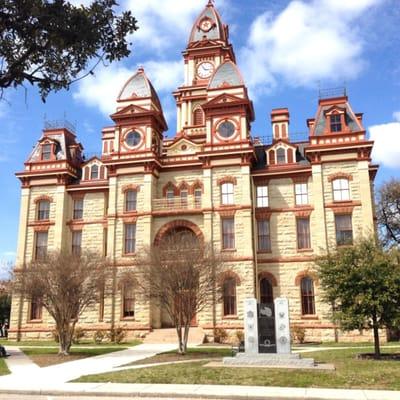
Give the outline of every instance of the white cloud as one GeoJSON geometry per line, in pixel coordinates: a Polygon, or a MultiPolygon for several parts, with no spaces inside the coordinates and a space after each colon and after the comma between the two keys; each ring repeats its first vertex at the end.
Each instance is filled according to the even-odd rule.
{"type": "Polygon", "coordinates": [[[252,24],[247,44],[241,53],[241,59],[246,80],[250,87],[256,92],[270,89],[276,85],[279,79],[283,78],[286,83],[292,86],[316,86],[319,80],[341,81],[345,79],[352,79],[358,75],[364,66],[362,55],[364,45],[362,35],[357,28],[357,22],[362,15],[374,5],[378,4],[382,0],[358,0],[348,1],[326,0],[315,0],[308,2],[297,0],[293,0],[280,14],[276,15],[266,12],[257,17],[252,24]]]}
{"type": "MultiPolygon", "coordinates": [[[[374,161],[390,168],[400,168],[400,115],[397,116],[399,122],[393,122],[384,124],[376,125],[369,127],[371,141],[372,140],[376,141],[373,148],[372,157],[374,161]]],[[[395,118],[399,113],[394,113],[395,118]]]]}
{"type": "Polygon", "coordinates": [[[397,111],[393,113],[393,116],[394,120],[400,122],[400,111],[397,111]]]}
{"type": "MultiPolygon", "coordinates": [[[[73,95],[74,99],[85,103],[86,105],[99,108],[102,113],[108,115],[115,111],[116,107],[116,100],[119,93],[126,81],[136,72],[137,68],[129,69],[122,65],[111,64],[107,67],[99,66],[95,71],[95,75],[89,76],[79,82],[78,88],[73,95]]],[[[181,82],[183,75],[183,69],[181,61],[152,61],[144,62],[143,65],[146,73],[158,93],[173,91],[181,82]]]]}

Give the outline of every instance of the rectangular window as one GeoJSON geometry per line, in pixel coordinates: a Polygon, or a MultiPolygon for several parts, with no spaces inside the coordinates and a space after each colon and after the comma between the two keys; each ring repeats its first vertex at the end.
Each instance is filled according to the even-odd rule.
{"type": "Polygon", "coordinates": [[[83,218],[83,198],[78,198],[80,199],[75,199],[73,202],[73,218],[74,220],[78,220],[83,218]]]}
{"type": "Polygon", "coordinates": [[[124,253],[126,254],[130,254],[135,253],[136,239],[136,224],[125,224],[125,242],[124,253]]]}
{"type": "Polygon", "coordinates": [[[350,200],[350,192],[349,183],[348,179],[335,179],[332,184],[333,190],[333,200],[336,201],[346,201],[350,200]]]}
{"type": "Polygon", "coordinates": [[[47,253],[48,234],[47,230],[46,232],[36,232],[35,235],[35,257],[33,257],[37,260],[41,259],[45,257],[47,253]]]}
{"type": "Polygon", "coordinates": [[[99,293],[99,322],[102,322],[104,319],[104,309],[105,291],[105,287],[104,285],[100,288],[99,293]]]}
{"type": "Polygon", "coordinates": [[[267,252],[271,252],[271,247],[270,228],[270,224],[269,220],[259,220],[257,221],[258,233],[258,250],[260,251],[267,252]]]}
{"type": "Polygon", "coordinates": [[[40,220],[47,220],[49,219],[50,207],[50,202],[47,200],[40,200],[38,204],[38,208],[37,219],[40,220]]]}
{"type": "Polygon", "coordinates": [[[107,250],[108,244],[108,230],[109,229],[105,228],[103,230],[103,257],[107,257],[107,253],[108,249],[107,250]]]}
{"type": "Polygon", "coordinates": [[[235,247],[235,232],[234,219],[233,217],[231,218],[223,218],[222,221],[222,249],[234,249],[235,247]]]}
{"type": "Polygon", "coordinates": [[[268,186],[257,186],[257,207],[268,207],[269,205],[268,190],[268,186]]]}
{"type": "Polygon", "coordinates": [[[82,231],[73,231],[72,234],[72,254],[78,256],[82,255],[81,254],[81,247],[82,235],[82,231]]]}
{"type": "Polygon", "coordinates": [[[308,203],[308,187],[307,183],[299,183],[295,184],[295,197],[296,205],[307,205],[308,203]]]}
{"type": "Polygon", "coordinates": [[[129,285],[125,285],[123,289],[123,317],[126,318],[130,318],[134,317],[134,310],[135,300],[133,287],[129,285]]]}
{"type": "Polygon", "coordinates": [[[30,314],[29,319],[32,320],[41,320],[42,318],[42,304],[41,299],[37,297],[33,297],[31,301],[30,308],[30,314]]]}
{"type": "Polygon", "coordinates": [[[166,192],[167,202],[168,206],[173,206],[174,204],[174,192],[173,190],[169,190],[166,192]]]}
{"type": "Polygon", "coordinates": [[[202,190],[200,189],[195,189],[194,194],[195,208],[201,208],[202,202],[202,190]]]}
{"type": "Polygon", "coordinates": [[[42,146],[42,160],[50,160],[51,158],[51,151],[52,145],[50,144],[46,144],[42,146]]]}
{"type": "Polygon", "coordinates": [[[341,132],[342,130],[341,115],[337,114],[332,114],[330,117],[330,124],[331,132],[341,132]]]}
{"type": "Polygon", "coordinates": [[[285,164],[286,162],[286,150],[283,148],[278,148],[276,152],[277,164],[285,164]]]}
{"type": "Polygon", "coordinates": [[[234,187],[233,183],[223,183],[221,186],[221,201],[223,205],[233,205],[234,203],[234,187]]]}
{"type": "Polygon", "coordinates": [[[129,212],[130,211],[135,211],[137,208],[137,191],[135,190],[128,190],[125,194],[125,211],[129,212]]]}
{"type": "Polygon", "coordinates": [[[310,249],[311,247],[310,234],[310,222],[309,218],[297,218],[297,241],[298,249],[310,249]]]}
{"type": "Polygon", "coordinates": [[[336,238],[337,245],[348,245],[353,243],[352,219],[352,217],[349,213],[345,215],[335,215],[336,238]]]}

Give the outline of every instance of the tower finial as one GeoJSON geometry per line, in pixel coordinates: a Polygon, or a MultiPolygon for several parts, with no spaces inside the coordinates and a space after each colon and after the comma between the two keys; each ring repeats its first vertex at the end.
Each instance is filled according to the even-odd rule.
{"type": "Polygon", "coordinates": [[[215,0],[209,0],[207,6],[207,7],[211,6],[212,8],[214,6],[215,0]]]}

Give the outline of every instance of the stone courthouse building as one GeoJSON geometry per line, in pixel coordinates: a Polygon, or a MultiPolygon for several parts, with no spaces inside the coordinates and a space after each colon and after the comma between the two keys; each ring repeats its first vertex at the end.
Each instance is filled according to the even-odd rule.
{"type": "MultiPolygon", "coordinates": [[[[272,140],[266,142],[252,136],[253,106],[230,44],[227,27],[210,1],[194,23],[187,46],[183,53],[184,83],[174,93],[177,111],[177,128],[174,137],[164,137],[167,125],[157,93],[143,69],[139,69],[121,88],[111,119],[113,123],[102,131],[102,155],[85,160],[82,147],[71,127],[49,124],[26,161],[24,170],[16,174],[22,183],[17,268],[50,251],[63,248],[75,253],[88,249],[109,257],[119,277],[126,269],[135,269],[135,255],[144,246],[160,243],[165,235],[176,229],[192,231],[201,241],[210,242],[226,256],[223,276],[221,301],[198,314],[194,324],[209,334],[214,327],[227,329],[231,334],[243,327],[243,299],[253,296],[264,303],[281,295],[289,299],[292,326],[306,327],[306,338],[333,340],[336,331],[329,319],[331,306],[323,303],[313,259],[329,247],[351,243],[354,239],[374,231],[373,182],[378,167],[371,165],[372,142],[367,140],[361,113],[355,113],[344,94],[319,99],[315,116],[307,120],[309,132],[306,141],[298,142],[291,139],[289,109],[272,109],[270,121],[265,121],[266,130],[271,132],[272,140]]],[[[88,331],[109,330],[111,326],[123,327],[130,336],[171,325],[164,309],[135,295],[134,288],[116,283],[112,295],[105,296],[79,318],[79,325],[88,331]]],[[[16,296],[12,304],[10,337],[46,337],[54,327],[52,320],[35,300],[21,304],[16,296]]],[[[340,337],[351,337],[340,332],[340,337]]]]}

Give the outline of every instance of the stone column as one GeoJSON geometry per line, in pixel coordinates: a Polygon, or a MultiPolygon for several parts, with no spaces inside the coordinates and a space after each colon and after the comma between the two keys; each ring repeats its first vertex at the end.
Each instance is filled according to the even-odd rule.
{"type": "Polygon", "coordinates": [[[257,306],[257,302],[255,298],[249,298],[244,300],[245,332],[245,354],[258,354],[259,350],[258,343],[258,323],[257,306]]]}
{"type": "Polygon", "coordinates": [[[290,335],[289,312],[289,307],[287,298],[277,298],[274,300],[275,310],[275,324],[276,344],[277,354],[291,354],[291,346],[290,342],[291,338],[290,335]]]}

